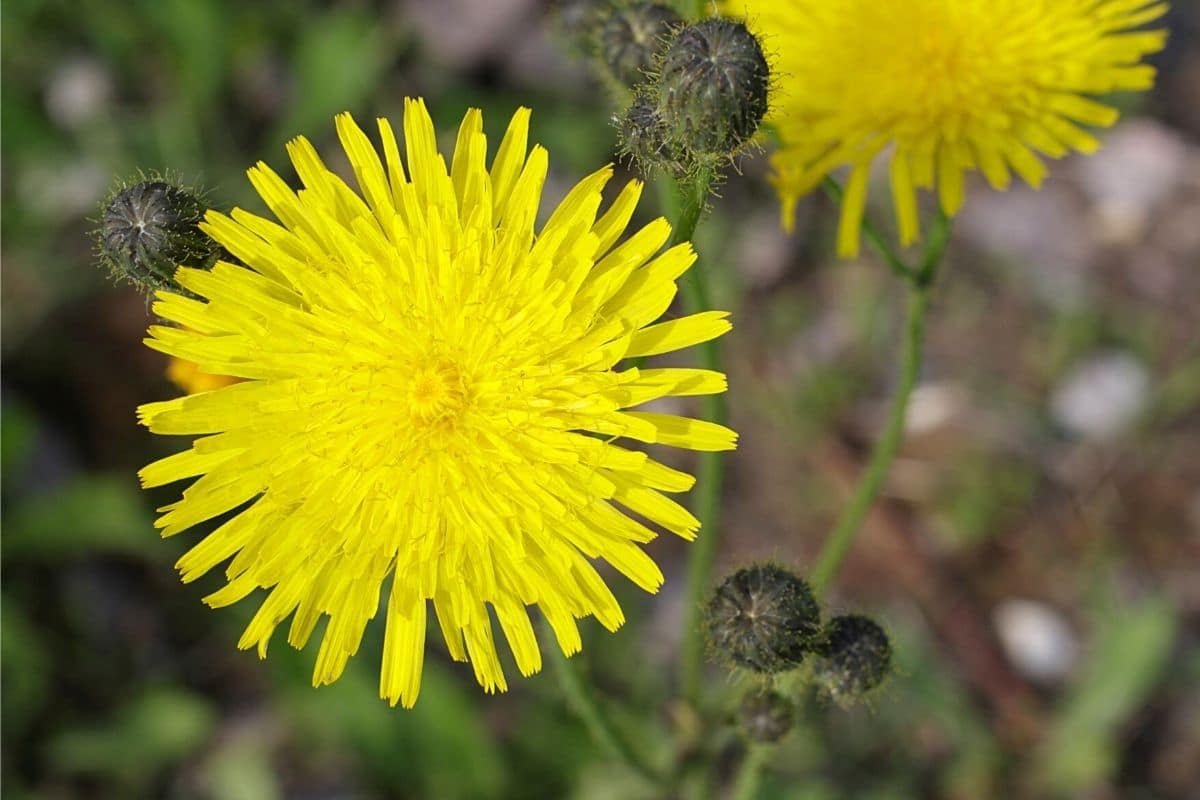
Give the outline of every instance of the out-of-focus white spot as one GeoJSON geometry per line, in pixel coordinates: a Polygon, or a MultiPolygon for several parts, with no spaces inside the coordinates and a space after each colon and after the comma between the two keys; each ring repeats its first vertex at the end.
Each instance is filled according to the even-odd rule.
{"type": "Polygon", "coordinates": [[[1096,218],[1095,231],[1104,241],[1116,244],[1130,244],[1141,238],[1158,207],[1176,190],[1186,172],[1189,148],[1182,138],[1160,123],[1149,119],[1137,119],[1124,124],[1106,137],[1103,150],[1097,156],[1077,161],[1080,184],[1093,203],[1096,218]]]}
{"type": "Polygon", "coordinates": [[[946,425],[964,409],[967,403],[967,395],[963,388],[955,382],[946,382],[921,384],[914,390],[906,415],[906,432],[917,435],[934,431],[946,425]]]}
{"type": "Polygon", "coordinates": [[[1111,352],[1092,356],[1077,366],[1064,377],[1055,390],[1051,399],[1051,412],[1055,420],[1068,431],[1083,438],[1100,439],[1112,438],[1127,430],[1143,409],[1147,401],[1150,379],[1145,367],[1134,357],[1124,352],[1111,352]]]}
{"type": "Polygon", "coordinates": [[[993,620],[1000,641],[1008,657],[1019,671],[1030,679],[1042,682],[1057,682],[1066,677],[1075,663],[1078,653],[1078,645],[1075,635],[1062,615],[1046,604],[1022,599],[1012,599],[1001,603],[994,611],[993,620]]]}
{"type": "Polygon", "coordinates": [[[102,63],[89,57],[80,57],[65,62],[52,72],[46,85],[44,98],[47,114],[58,125],[65,128],[74,129],[104,113],[111,104],[113,89],[111,76],[102,63]]]}

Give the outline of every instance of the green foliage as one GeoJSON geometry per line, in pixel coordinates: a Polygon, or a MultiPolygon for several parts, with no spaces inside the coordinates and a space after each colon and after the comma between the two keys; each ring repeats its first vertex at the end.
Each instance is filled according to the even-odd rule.
{"type": "Polygon", "coordinates": [[[151,533],[151,518],[138,491],[134,476],[85,475],[74,479],[56,491],[31,496],[15,507],[6,519],[3,546],[3,558],[54,562],[100,552],[153,558],[164,553],[157,537],[151,533]]]}
{"type": "Polygon", "coordinates": [[[65,774],[108,778],[135,794],[147,790],[147,782],[157,771],[179,763],[204,745],[214,730],[217,715],[204,699],[177,687],[152,687],[144,687],[141,694],[120,707],[108,720],[94,724],[68,727],[48,740],[46,758],[55,768],[65,774]]]}
{"type": "Polygon", "coordinates": [[[503,797],[505,771],[499,745],[485,727],[473,697],[462,683],[454,680],[438,664],[426,662],[419,704],[409,712],[401,712],[379,701],[374,659],[353,659],[344,675],[333,685],[314,690],[308,682],[308,669],[302,656],[280,646],[267,663],[281,679],[284,703],[280,709],[302,745],[312,753],[335,755],[348,747],[357,755],[365,775],[382,790],[405,797],[470,798],[503,797]]]}
{"type": "Polygon", "coordinates": [[[395,52],[396,41],[387,36],[373,13],[351,7],[332,8],[313,24],[302,26],[291,60],[292,75],[295,81],[294,101],[279,122],[272,139],[279,143],[301,133],[308,135],[324,134],[333,116],[344,110],[360,110],[366,105],[395,52]]]}
{"type": "Polygon", "coordinates": [[[1050,730],[1039,760],[1041,782],[1051,791],[1065,795],[1077,795],[1093,788],[1112,775],[1119,757],[1121,729],[1140,709],[1162,674],[1176,628],[1176,613],[1171,603],[1161,598],[1153,598],[1130,607],[1119,606],[1108,609],[1097,620],[1097,639],[1084,672],[1064,702],[1050,730]]]}

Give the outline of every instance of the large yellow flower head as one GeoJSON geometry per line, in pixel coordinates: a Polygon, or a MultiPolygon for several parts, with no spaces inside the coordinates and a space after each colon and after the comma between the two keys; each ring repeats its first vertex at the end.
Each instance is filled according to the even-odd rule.
{"type": "Polygon", "coordinates": [[[1118,111],[1087,96],[1152,87],[1155,71],[1140,60],[1164,46],[1165,31],[1134,30],[1166,13],[1167,3],[1150,0],[833,0],[725,0],[726,10],[745,17],[771,54],[778,87],[769,119],[782,143],[773,160],[785,226],[790,227],[797,199],[815,187],[830,170],[850,167],[839,230],[838,251],[843,257],[857,254],[871,165],[880,156],[889,159],[893,203],[902,244],[912,244],[919,236],[917,188],[936,188],[943,212],[953,216],[964,202],[964,173],[979,169],[993,188],[1005,190],[1013,172],[1037,188],[1046,172],[1039,154],[1057,159],[1073,150],[1091,154],[1099,142],[1081,126],[1111,126],[1118,111]]]}
{"type": "Polygon", "coordinates": [[[471,661],[479,683],[488,691],[506,689],[488,607],[498,620],[522,674],[537,672],[542,660],[526,606],[538,605],[567,655],[582,647],[576,619],[594,615],[609,630],[622,625],[624,615],[591,561],[602,558],[647,592],[659,588],[663,575],[641,546],[657,535],[624,509],[690,540],[700,523],[663,492],[686,492],[694,479],[618,442],[622,439],[701,450],[732,449],[737,435],[725,427],[670,414],[627,410],[657,398],[723,392],[725,375],[703,369],[618,367],[621,359],[665,353],[717,337],[731,328],[722,311],[657,322],[676,295],[676,281],[696,259],[688,243],[663,251],[671,227],[659,218],[619,243],[642,189],[631,182],[598,217],[608,167],[580,181],[535,233],[548,156],[542,147],[527,148],[529,110],[517,111],[489,169],[480,111],[470,110],[461,123],[450,169],[437,150],[434,127],[422,101],[409,100],[404,115],[405,166],[389,123],[379,119],[383,159],[347,114],[336,120],[361,196],[326,168],[309,142],[298,138],[287,148],[305,189],[295,192],[264,163],[249,170],[250,180],[280,223],[240,210],[208,214],[204,229],[245,265],[221,262],[210,271],[180,268],[175,280],[201,300],[160,291],[153,310],[181,327],[152,326],[147,344],[210,373],[246,379],[214,391],[141,406],[140,419],[155,433],[197,436],[190,449],[149,465],[140,474],[146,487],[201,475],[156,522],[168,536],[229,511],[235,513],[178,561],[184,581],[192,581],[230,557],[226,585],[205,600],[214,608],[268,590],[239,644],[265,655],[273,629],[291,614],[288,642],[302,648],[322,614],[329,617],[314,670],[314,685],[335,681],[358,646],[390,574],[380,696],[411,707],[419,692],[429,600],[452,658],[471,661]]]}

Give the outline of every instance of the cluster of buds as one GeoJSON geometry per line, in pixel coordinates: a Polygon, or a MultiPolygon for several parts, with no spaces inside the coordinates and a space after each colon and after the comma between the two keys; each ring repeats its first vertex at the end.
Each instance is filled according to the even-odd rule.
{"type": "Polygon", "coordinates": [[[569,29],[578,49],[592,57],[618,96],[628,100],[624,111],[616,118],[622,151],[647,173],[658,166],[681,177],[701,168],[718,169],[750,143],[767,110],[770,73],[761,44],[742,22],[716,17],[687,25],[668,4],[647,2],[618,3],[611,0],[575,0],[566,5],[559,16],[565,29],[569,29]]]}
{"type": "Polygon", "coordinates": [[[883,682],[891,668],[891,648],[887,635],[877,623],[862,615],[836,616],[822,626],[820,606],[807,582],[787,569],[775,564],[759,564],[740,569],[725,578],[710,599],[707,611],[707,629],[712,650],[736,668],[746,669],[764,680],[744,697],[737,716],[742,733],[753,741],[774,742],[791,729],[795,716],[793,701],[771,688],[775,677],[811,662],[810,676],[826,695],[843,706],[855,702],[883,682]]]}
{"type": "Polygon", "coordinates": [[[181,265],[209,269],[223,254],[222,248],[198,227],[207,209],[202,192],[183,185],[169,177],[153,175],[118,183],[102,203],[95,235],[99,261],[108,267],[114,278],[132,283],[147,294],[159,289],[183,290],[174,281],[175,270],[181,265]]]}

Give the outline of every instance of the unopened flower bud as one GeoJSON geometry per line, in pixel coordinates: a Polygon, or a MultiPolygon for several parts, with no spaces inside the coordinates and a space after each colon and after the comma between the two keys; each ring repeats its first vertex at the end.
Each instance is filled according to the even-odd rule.
{"type": "Polygon", "coordinates": [[[762,673],[777,673],[795,668],[813,647],[820,632],[819,607],[807,583],[787,570],[772,564],[764,564],[739,570],[725,580],[716,591],[709,604],[708,613],[709,633],[713,648],[740,666],[762,673]]]}
{"type": "Polygon", "coordinates": [[[207,209],[196,192],[164,179],[151,179],[118,186],[103,203],[97,233],[100,257],[116,277],[125,279],[147,292],[162,288],[178,288],[173,282],[173,275],[179,265],[209,268],[220,253],[220,247],[197,227],[207,209]]]}
{"type": "Polygon", "coordinates": [[[880,684],[890,671],[892,651],[888,636],[880,626],[870,618],[859,615],[834,617],[825,628],[815,672],[816,681],[836,700],[844,702],[855,699],[880,684]]]}
{"type": "Polygon", "coordinates": [[[738,711],[738,725],[744,736],[753,742],[772,743],[782,739],[792,728],[795,721],[795,706],[787,697],[773,691],[760,692],[752,691],[743,698],[738,711]]]}
{"type": "Polygon", "coordinates": [[[614,10],[605,22],[600,35],[600,51],[605,63],[616,80],[627,87],[634,87],[645,81],[659,53],[664,49],[673,30],[682,24],[682,19],[671,7],[661,3],[637,2],[631,5],[614,10]]]}
{"type": "Polygon", "coordinates": [[[618,133],[621,152],[634,160],[639,167],[648,172],[651,167],[658,165],[667,166],[671,159],[666,140],[666,133],[661,117],[650,97],[638,96],[618,121],[618,133]]]}
{"type": "Polygon", "coordinates": [[[686,149],[700,156],[728,156],[753,136],[767,110],[768,100],[769,68],[759,41],[742,23],[728,19],[710,18],[682,29],[674,38],[663,58],[658,77],[659,106],[673,139],[686,149]]]}

